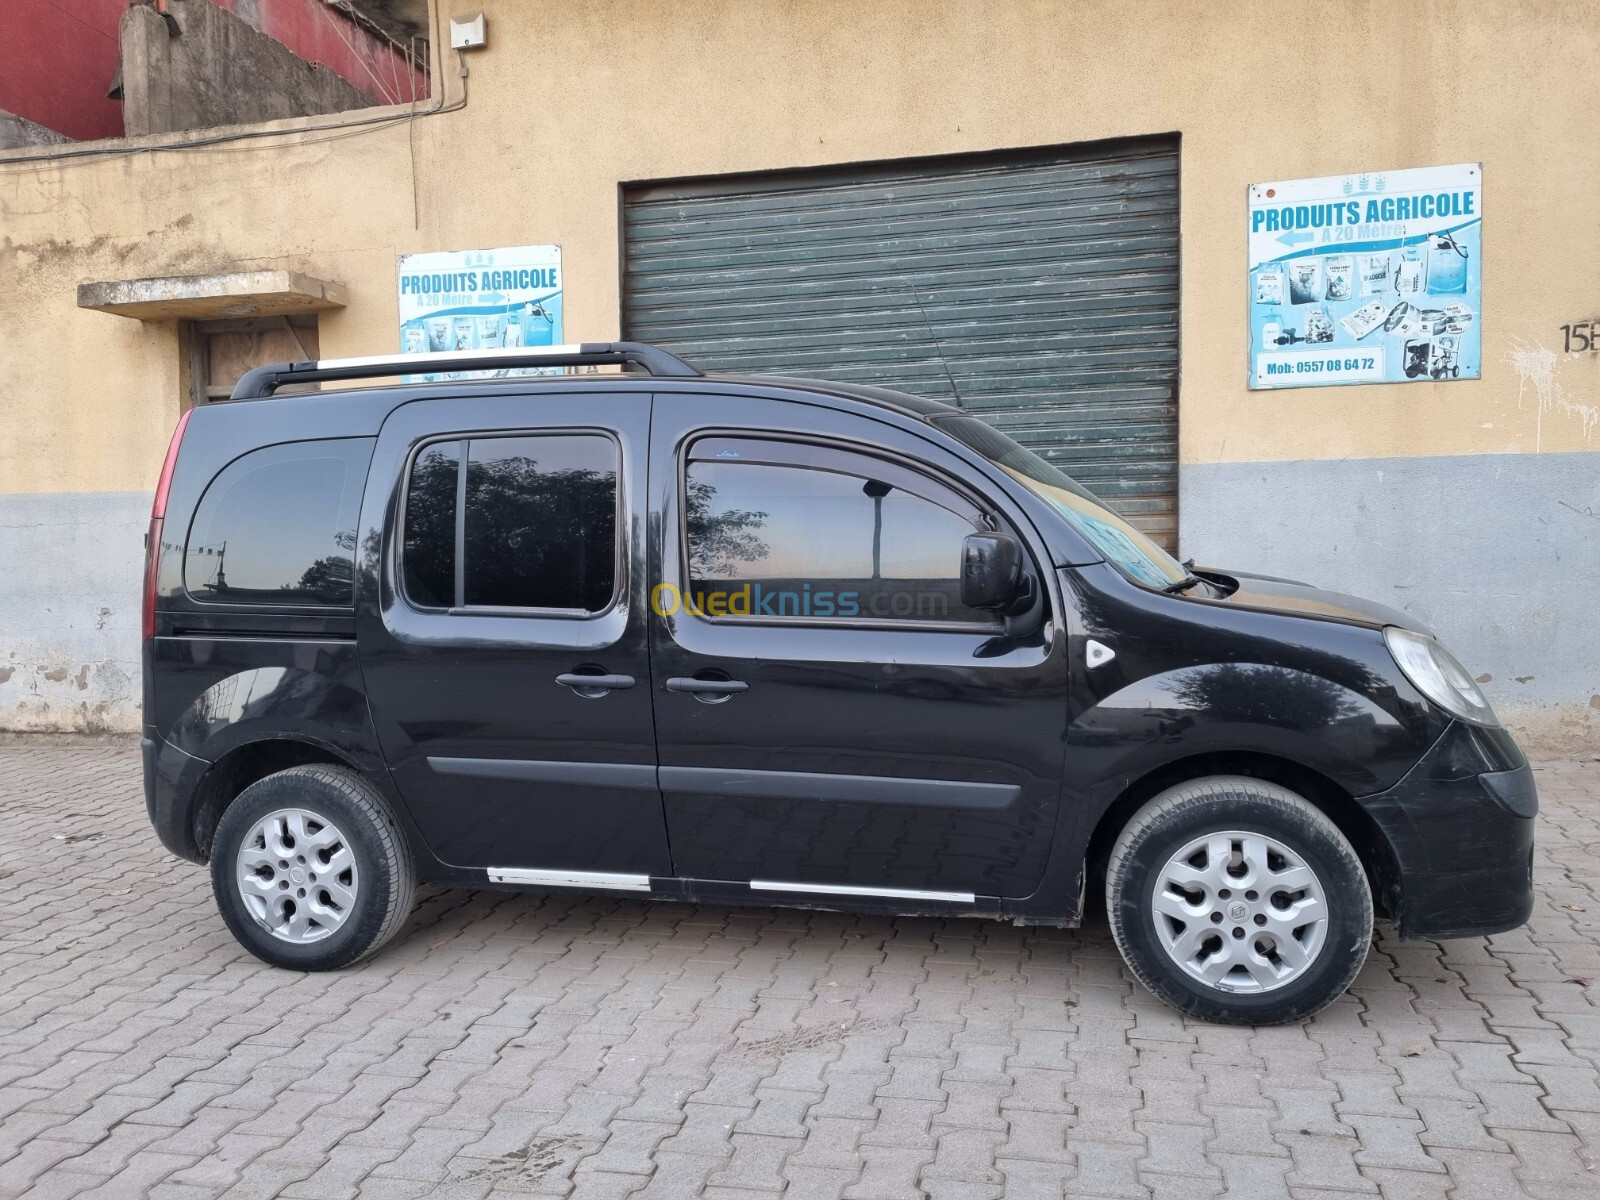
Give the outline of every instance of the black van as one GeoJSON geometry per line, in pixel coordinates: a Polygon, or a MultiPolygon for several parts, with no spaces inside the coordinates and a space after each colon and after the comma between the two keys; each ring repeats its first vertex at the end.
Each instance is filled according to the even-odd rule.
{"type": "Polygon", "coordinates": [[[186,412],[162,468],[149,537],[144,629],[144,751],[148,812],[167,848],[210,869],[220,913],[243,945],[266,962],[297,969],[337,969],[375,951],[404,924],[418,882],[1074,925],[1102,887],[1115,940],[1137,978],[1174,1007],[1209,1019],[1262,1023],[1302,1018],[1337,998],[1363,965],[1375,910],[1407,937],[1456,938],[1509,930],[1529,917],[1535,790],[1527,762],[1462,666],[1409,615],[1286,580],[1180,564],[1060,471],[961,409],[875,388],[787,378],[712,376],[645,344],[607,344],[283,364],[249,372],[228,401],[186,412]],[[444,372],[444,381],[273,395],[282,386],[400,375],[444,372]],[[528,368],[623,366],[558,375],[528,368]]]}

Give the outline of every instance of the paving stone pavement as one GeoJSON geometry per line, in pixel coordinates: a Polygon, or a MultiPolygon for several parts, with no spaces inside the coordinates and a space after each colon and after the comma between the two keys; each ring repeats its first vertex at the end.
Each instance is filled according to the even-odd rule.
{"type": "Polygon", "coordinates": [[[1001,924],[426,890],[405,934],[375,959],[342,973],[308,975],[270,969],[239,950],[213,909],[206,872],[165,854],[147,825],[133,750],[0,746],[0,1196],[203,1198],[623,1197],[812,1198],[1250,1197],[1277,1198],[1600,1197],[1600,762],[1542,764],[1537,908],[1528,928],[1488,939],[1402,944],[1383,930],[1354,990],[1306,1025],[1243,1030],[1187,1021],[1157,1003],[1123,970],[1106,930],[1029,930],[1001,924]]]}

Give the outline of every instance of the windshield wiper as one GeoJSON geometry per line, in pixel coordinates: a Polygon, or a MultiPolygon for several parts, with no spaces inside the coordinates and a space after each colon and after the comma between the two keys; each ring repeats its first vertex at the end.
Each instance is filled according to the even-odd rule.
{"type": "Polygon", "coordinates": [[[1193,574],[1188,574],[1183,579],[1167,585],[1161,589],[1164,593],[1173,594],[1184,592],[1205,581],[1202,578],[1193,574]]]}

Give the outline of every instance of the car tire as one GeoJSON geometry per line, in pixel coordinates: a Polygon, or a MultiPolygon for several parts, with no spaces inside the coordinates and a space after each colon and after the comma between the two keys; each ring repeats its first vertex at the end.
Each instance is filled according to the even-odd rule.
{"type": "Polygon", "coordinates": [[[1134,975],[1155,995],[1186,1014],[1221,1023],[1274,1024],[1305,1019],[1331,1004],[1355,980],[1370,948],[1373,914],[1371,894],[1363,866],[1347,839],[1321,811],[1291,790],[1254,777],[1216,776],[1185,782],[1156,795],[1131,818],[1115,842],[1107,867],[1106,906],[1114,941],[1134,975]]]}
{"type": "Polygon", "coordinates": [[[377,951],[399,931],[412,910],[416,888],[415,867],[402,834],[382,796],[356,772],[346,768],[317,764],[284,769],[249,785],[224,811],[213,840],[210,863],[214,895],[221,915],[236,939],[256,957],[275,966],[309,972],[345,967],[377,951]]]}

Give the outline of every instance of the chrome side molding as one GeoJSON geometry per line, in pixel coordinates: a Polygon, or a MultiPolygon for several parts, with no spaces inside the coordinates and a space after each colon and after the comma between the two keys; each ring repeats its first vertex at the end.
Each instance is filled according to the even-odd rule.
{"type": "Polygon", "coordinates": [[[749,887],[755,891],[767,891],[848,896],[888,899],[903,899],[975,904],[975,893],[928,890],[891,889],[845,885],[829,885],[760,880],[750,880],[749,887]]]}
{"type": "Polygon", "coordinates": [[[490,882],[547,886],[570,887],[648,892],[651,887],[649,875],[551,869],[537,869],[502,867],[490,867],[486,869],[490,882]]]}

